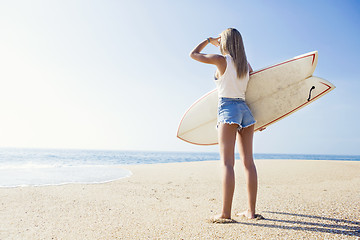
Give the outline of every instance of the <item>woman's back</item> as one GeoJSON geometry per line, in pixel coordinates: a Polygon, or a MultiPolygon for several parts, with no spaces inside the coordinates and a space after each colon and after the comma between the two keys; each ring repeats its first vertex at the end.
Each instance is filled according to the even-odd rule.
{"type": "Polygon", "coordinates": [[[218,97],[235,98],[240,98],[244,100],[245,100],[245,94],[247,86],[249,79],[249,72],[247,72],[247,74],[240,78],[238,76],[236,67],[232,58],[229,54],[225,56],[227,64],[227,65],[226,69],[224,73],[220,78],[215,80],[216,86],[217,84],[218,93],[218,97]]]}

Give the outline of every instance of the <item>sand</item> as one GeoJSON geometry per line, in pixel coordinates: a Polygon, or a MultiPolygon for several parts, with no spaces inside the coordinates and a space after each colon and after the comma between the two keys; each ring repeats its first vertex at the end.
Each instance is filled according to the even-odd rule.
{"type": "Polygon", "coordinates": [[[293,160],[256,160],[259,178],[259,187],[257,209],[258,213],[264,216],[265,220],[247,220],[236,218],[235,213],[246,209],[246,195],[241,161],[236,162],[236,185],[233,209],[233,217],[236,223],[222,224],[210,223],[208,219],[219,213],[221,205],[221,173],[219,161],[180,163],[124,166],[133,172],[133,176],[103,184],[70,184],[58,186],[0,188],[0,239],[360,239],[360,162],[293,160]]]}

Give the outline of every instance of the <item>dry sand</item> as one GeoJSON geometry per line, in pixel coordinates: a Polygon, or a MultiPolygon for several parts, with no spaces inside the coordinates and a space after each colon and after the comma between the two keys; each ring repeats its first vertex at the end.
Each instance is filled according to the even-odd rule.
{"type": "Polygon", "coordinates": [[[133,172],[133,176],[104,184],[71,184],[59,186],[0,188],[0,239],[358,239],[360,235],[360,162],[279,160],[256,160],[259,178],[259,186],[257,210],[266,220],[243,220],[235,217],[235,213],[246,209],[246,195],[241,162],[236,161],[236,176],[237,182],[233,210],[233,217],[238,222],[229,224],[215,224],[208,221],[211,216],[218,214],[221,206],[221,173],[219,161],[145,165],[125,166],[133,172]]]}

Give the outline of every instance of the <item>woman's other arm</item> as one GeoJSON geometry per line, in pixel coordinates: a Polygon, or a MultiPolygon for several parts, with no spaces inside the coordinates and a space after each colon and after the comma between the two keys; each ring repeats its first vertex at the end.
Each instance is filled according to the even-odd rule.
{"type": "Polygon", "coordinates": [[[248,65],[249,73],[253,72],[253,70],[249,62],[248,61],[248,65]]]}

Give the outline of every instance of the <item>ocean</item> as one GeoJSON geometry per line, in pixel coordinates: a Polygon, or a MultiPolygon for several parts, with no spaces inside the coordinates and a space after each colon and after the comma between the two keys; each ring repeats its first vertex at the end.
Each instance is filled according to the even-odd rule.
{"type": "MultiPolygon", "coordinates": [[[[102,183],[126,177],[130,177],[132,173],[126,169],[126,165],[186,162],[218,160],[220,154],[209,152],[160,152],[138,151],[121,151],[99,150],[77,150],[55,149],[31,149],[9,148],[0,148],[0,187],[36,186],[51,185],[58,185],[70,183],[102,183]]],[[[349,161],[360,161],[360,156],[352,155],[316,155],[294,154],[254,154],[255,159],[279,159],[326,160],[349,161]]]]}

